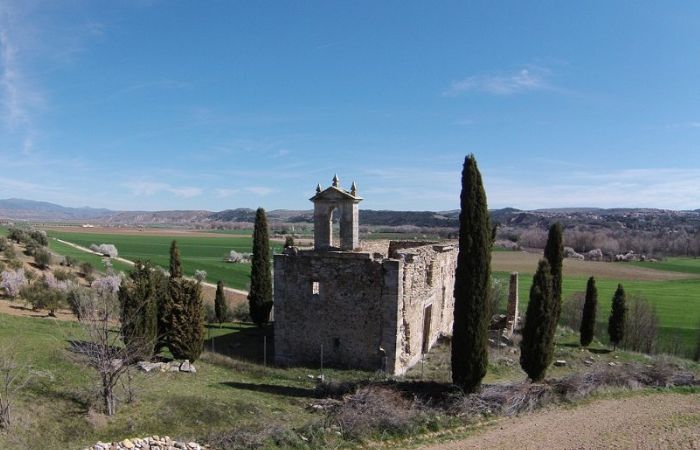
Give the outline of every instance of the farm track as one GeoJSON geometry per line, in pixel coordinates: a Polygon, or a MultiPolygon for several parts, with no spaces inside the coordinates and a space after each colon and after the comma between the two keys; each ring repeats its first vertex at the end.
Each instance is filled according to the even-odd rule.
{"type": "Polygon", "coordinates": [[[596,449],[619,448],[700,448],[700,394],[667,394],[639,395],[625,398],[598,400],[572,408],[555,407],[531,414],[499,420],[465,439],[422,447],[423,450],[453,450],[475,448],[521,449],[596,449]]]}
{"type": "MultiPolygon", "coordinates": [[[[101,254],[93,251],[88,248],[57,238],[53,238],[58,242],[72,247],[78,250],[88,253],[94,254],[100,256],[104,256],[101,254]]],[[[232,294],[248,296],[248,292],[243,290],[236,289],[228,287],[224,287],[224,290],[232,294]]],[[[135,265],[133,261],[120,257],[113,258],[114,259],[129,265],[131,266],[135,265]]],[[[206,282],[202,282],[202,285],[213,289],[217,289],[217,285],[212,283],[206,282]]],[[[188,279],[192,279],[194,278],[188,277],[184,277],[188,279]]]]}

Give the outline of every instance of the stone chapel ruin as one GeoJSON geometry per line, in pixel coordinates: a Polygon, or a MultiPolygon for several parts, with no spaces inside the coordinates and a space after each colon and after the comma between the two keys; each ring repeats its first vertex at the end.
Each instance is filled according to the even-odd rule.
{"type": "Polygon", "coordinates": [[[372,370],[382,370],[390,374],[401,374],[417,362],[443,334],[451,334],[453,322],[453,292],[457,253],[457,245],[409,241],[393,241],[359,242],[359,196],[354,182],[349,191],[342,188],[336,175],[331,186],[324,190],[317,186],[316,193],[310,200],[314,203],[314,245],[312,249],[289,248],[274,257],[275,360],[279,365],[309,364],[318,366],[322,356],[324,364],[372,370]],[[335,211],[339,224],[339,240],[333,238],[333,221],[335,211]]]}

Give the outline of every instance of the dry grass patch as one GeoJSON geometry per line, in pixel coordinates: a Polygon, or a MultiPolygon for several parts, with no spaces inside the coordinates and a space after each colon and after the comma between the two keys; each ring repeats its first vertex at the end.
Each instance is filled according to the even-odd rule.
{"type": "MultiPolygon", "coordinates": [[[[599,279],[611,279],[621,281],[629,280],[646,281],[661,281],[697,278],[691,274],[658,270],[637,266],[627,263],[599,262],[564,259],[564,277],[588,277],[593,276],[599,279]]],[[[533,274],[536,270],[538,261],[544,256],[540,253],[536,253],[520,251],[510,252],[492,252],[492,270],[496,272],[518,272],[522,274],[533,274]]]]}

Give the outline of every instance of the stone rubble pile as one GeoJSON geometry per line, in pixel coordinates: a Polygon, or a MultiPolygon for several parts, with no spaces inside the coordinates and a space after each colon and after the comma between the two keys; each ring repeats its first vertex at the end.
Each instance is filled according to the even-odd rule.
{"type": "Polygon", "coordinates": [[[109,443],[99,442],[93,446],[87,448],[84,450],[131,450],[135,449],[154,450],[204,450],[208,448],[194,442],[185,443],[173,440],[167,436],[160,437],[156,435],[149,437],[143,438],[125,439],[119,442],[113,442],[109,443]]]}
{"type": "Polygon", "coordinates": [[[139,369],[145,372],[181,372],[196,373],[196,367],[187,360],[182,361],[160,362],[151,362],[143,361],[136,363],[139,369]]]}

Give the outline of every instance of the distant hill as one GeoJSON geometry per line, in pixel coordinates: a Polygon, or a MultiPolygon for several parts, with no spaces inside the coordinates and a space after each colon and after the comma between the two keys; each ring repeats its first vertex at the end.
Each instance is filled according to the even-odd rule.
{"type": "Polygon", "coordinates": [[[0,217],[9,219],[30,220],[76,220],[89,219],[102,217],[113,212],[111,210],[86,207],[76,208],[66,207],[52,203],[22,199],[11,198],[9,199],[0,200],[0,217]]]}
{"type": "MultiPolygon", "coordinates": [[[[669,233],[682,229],[691,234],[700,230],[700,210],[690,211],[678,211],[647,208],[619,208],[607,209],[588,207],[575,208],[552,208],[527,211],[511,208],[494,209],[490,211],[492,222],[500,225],[502,229],[522,230],[529,228],[545,229],[555,222],[560,222],[563,226],[589,229],[632,230],[643,230],[669,233]]],[[[234,223],[254,223],[255,210],[248,208],[229,209],[217,212],[202,210],[138,211],[117,211],[89,207],[73,208],[45,202],[12,198],[0,201],[0,219],[9,220],[84,222],[109,225],[169,225],[193,227],[225,227],[234,223]]],[[[434,212],[428,211],[400,211],[360,209],[360,221],[362,225],[390,227],[413,226],[427,228],[440,228],[453,229],[459,226],[459,210],[434,212]]],[[[313,223],[313,210],[285,210],[281,209],[266,212],[270,223],[313,223]]]]}

